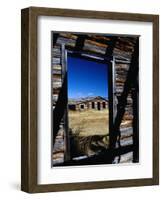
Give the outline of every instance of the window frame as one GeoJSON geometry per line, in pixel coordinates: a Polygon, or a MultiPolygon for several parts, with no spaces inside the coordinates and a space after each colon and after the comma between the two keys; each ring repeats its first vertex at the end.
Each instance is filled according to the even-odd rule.
{"type": "MultiPolygon", "coordinates": [[[[68,55],[71,55],[73,57],[75,57],[93,61],[93,62],[97,62],[107,64],[108,68],[108,94],[109,98],[108,99],[109,101],[108,106],[109,114],[108,119],[109,117],[109,122],[108,127],[109,125],[108,131],[109,129],[109,135],[112,135],[114,119],[115,119],[114,112],[115,104],[114,100],[115,90],[115,75],[114,56],[110,56],[104,57],[102,58],[97,56],[93,57],[91,55],[91,58],[87,52],[86,54],[84,50],[78,50],[70,49],[63,44],[61,45],[62,53],[62,67],[63,73],[68,84],[67,72],[68,70],[67,59],[68,55]]],[[[67,151],[68,155],[64,157],[67,158],[72,161],[72,159],[70,153],[70,143],[69,133],[68,135],[69,130],[68,113],[68,92],[67,83],[66,86],[66,91],[67,105],[65,121],[65,131],[66,137],[65,135],[66,140],[69,140],[69,141],[66,141],[66,144],[68,152],[67,151]]],[[[64,166],[64,163],[59,166],[64,166]]]]}

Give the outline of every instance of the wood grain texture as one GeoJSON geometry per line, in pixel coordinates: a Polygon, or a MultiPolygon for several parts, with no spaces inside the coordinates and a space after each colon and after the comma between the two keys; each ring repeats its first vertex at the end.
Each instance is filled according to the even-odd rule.
{"type": "Polygon", "coordinates": [[[159,16],[154,16],[153,25],[153,184],[159,184],[159,16]]]}
{"type": "Polygon", "coordinates": [[[155,15],[123,13],[118,13],[108,12],[73,10],[67,9],[43,8],[31,7],[22,10],[21,16],[22,20],[21,24],[22,28],[21,33],[22,37],[21,38],[22,49],[21,60],[22,65],[21,72],[21,113],[22,117],[21,126],[21,157],[22,161],[21,166],[21,188],[23,191],[31,193],[42,192],[64,191],[71,190],[94,189],[99,189],[117,187],[143,186],[148,185],[154,185],[159,184],[159,16],[155,15]],[[39,15],[48,16],[58,16],[82,18],[118,20],[124,20],[146,22],[153,22],[153,178],[147,179],[120,180],[116,181],[107,181],[91,182],[79,183],[57,184],[38,185],[37,180],[38,175],[37,172],[37,19],[39,15]]]}
{"type": "Polygon", "coordinates": [[[52,16],[71,17],[81,18],[98,19],[104,19],[109,20],[107,19],[116,20],[120,20],[137,21],[141,21],[152,22],[155,15],[149,14],[130,13],[116,12],[99,11],[85,10],[66,9],[54,8],[36,7],[30,7],[31,12],[35,13],[35,15],[40,16],[38,15],[48,16],[52,16]]]}
{"type": "Polygon", "coordinates": [[[32,14],[29,8],[22,10],[22,25],[21,29],[22,37],[22,53],[21,57],[22,67],[22,72],[21,79],[22,81],[21,85],[22,87],[21,91],[22,105],[21,112],[22,116],[21,137],[21,156],[22,160],[21,171],[22,180],[21,187],[23,191],[30,192],[34,189],[37,183],[37,61],[36,57],[37,51],[36,45],[37,39],[36,41],[37,34],[36,17],[32,15],[32,14]]]}
{"type": "Polygon", "coordinates": [[[28,159],[29,153],[28,155],[29,150],[28,137],[28,122],[29,124],[28,118],[29,120],[28,113],[28,104],[29,106],[28,97],[28,85],[29,81],[28,76],[28,69],[29,61],[28,56],[29,48],[28,44],[29,36],[28,28],[29,24],[29,9],[27,9],[22,12],[21,15],[21,50],[22,48],[21,55],[21,186],[22,190],[27,191],[28,191],[29,185],[28,186],[29,180],[28,167],[28,159]]]}

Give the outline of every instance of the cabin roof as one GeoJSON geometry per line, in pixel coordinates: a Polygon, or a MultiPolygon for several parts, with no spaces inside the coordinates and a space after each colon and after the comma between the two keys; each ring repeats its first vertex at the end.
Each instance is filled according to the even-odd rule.
{"type": "Polygon", "coordinates": [[[87,97],[79,99],[75,99],[69,100],[69,105],[75,105],[83,103],[86,103],[90,101],[100,100],[107,101],[108,102],[107,98],[101,97],[102,96],[98,96],[94,97],[87,97]]]}

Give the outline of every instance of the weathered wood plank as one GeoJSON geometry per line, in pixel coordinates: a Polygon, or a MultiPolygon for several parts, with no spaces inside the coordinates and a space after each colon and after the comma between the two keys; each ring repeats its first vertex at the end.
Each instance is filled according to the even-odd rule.
{"type": "Polygon", "coordinates": [[[52,84],[52,85],[54,89],[58,89],[61,88],[62,84],[62,82],[55,82],[55,80],[52,84]]]}
{"type": "Polygon", "coordinates": [[[70,33],[60,33],[60,37],[61,36],[64,38],[76,40],[78,37],[77,35],[70,33]]]}
{"type": "Polygon", "coordinates": [[[54,74],[59,75],[57,74],[61,75],[62,71],[61,73],[61,70],[55,69],[53,71],[52,69],[52,74],[56,75],[54,74]]]}
{"type": "Polygon", "coordinates": [[[75,47],[76,41],[76,40],[63,37],[58,37],[57,42],[57,44],[64,44],[70,46],[75,47]]]}
{"type": "Polygon", "coordinates": [[[102,44],[95,42],[94,42],[90,40],[85,40],[83,49],[85,50],[89,50],[90,51],[99,53],[104,54],[105,54],[107,46],[107,45],[102,44]]]}
{"type": "Polygon", "coordinates": [[[122,155],[121,156],[120,163],[131,163],[133,159],[133,152],[129,152],[129,153],[122,155]]]}
{"type": "Polygon", "coordinates": [[[60,65],[53,65],[52,68],[54,70],[61,70],[62,66],[60,65]]]}
{"type": "Polygon", "coordinates": [[[60,64],[61,63],[61,59],[59,58],[53,57],[52,60],[52,64],[60,64]]]}
{"type": "Polygon", "coordinates": [[[120,144],[123,148],[123,146],[132,145],[133,143],[133,137],[132,136],[130,137],[120,139],[120,144]]]}
{"type": "Polygon", "coordinates": [[[120,130],[121,138],[131,136],[133,133],[133,127],[124,127],[122,128],[121,126],[120,130]]]}

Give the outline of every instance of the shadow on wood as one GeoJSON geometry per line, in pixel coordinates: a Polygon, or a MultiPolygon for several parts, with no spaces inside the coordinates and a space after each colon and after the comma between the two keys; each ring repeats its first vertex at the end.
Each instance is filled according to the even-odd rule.
{"type": "Polygon", "coordinates": [[[61,122],[63,118],[67,108],[67,97],[66,93],[67,83],[67,74],[66,72],[63,80],[62,86],[59,93],[58,99],[56,103],[55,109],[53,111],[53,144],[55,143],[55,139],[60,127],[61,122]]]}

